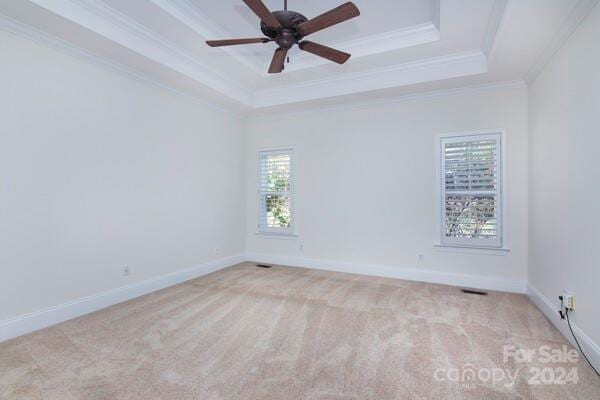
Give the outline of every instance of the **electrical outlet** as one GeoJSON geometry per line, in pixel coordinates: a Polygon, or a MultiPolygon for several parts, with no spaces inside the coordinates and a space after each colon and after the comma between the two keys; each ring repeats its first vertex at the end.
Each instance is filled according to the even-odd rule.
{"type": "Polygon", "coordinates": [[[123,276],[129,276],[130,274],[130,269],[129,265],[125,265],[123,268],[123,276]]]}
{"type": "Polygon", "coordinates": [[[419,254],[418,257],[418,262],[423,263],[425,260],[425,256],[423,254],[419,254]]]}
{"type": "Polygon", "coordinates": [[[302,244],[299,245],[299,249],[302,253],[304,250],[304,245],[302,244]]]}
{"type": "Polygon", "coordinates": [[[214,250],[215,255],[219,255],[220,253],[220,249],[219,247],[215,247],[214,250]]]}
{"type": "Polygon", "coordinates": [[[570,310],[575,310],[575,296],[570,294],[565,293],[564,295],[563,293],[563,300],[564,308],[570,310]]]}

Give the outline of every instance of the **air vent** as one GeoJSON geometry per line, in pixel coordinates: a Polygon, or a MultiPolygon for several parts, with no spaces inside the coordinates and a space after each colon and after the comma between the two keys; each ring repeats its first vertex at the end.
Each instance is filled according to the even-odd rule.
{"type": "Polygon", "coordinates": [[[488,293],[483,291],[474,290],[470,289],[461,289],[461,290],[463,293],[477,295],[484,296],[488,295],[488,293]]]}
{"type": "Polygon", "coordinates": [[[256,267],[262,268],[266,268],[267,269],[273,267],[269,265],[260,264],[256,264],[256,267]]]}

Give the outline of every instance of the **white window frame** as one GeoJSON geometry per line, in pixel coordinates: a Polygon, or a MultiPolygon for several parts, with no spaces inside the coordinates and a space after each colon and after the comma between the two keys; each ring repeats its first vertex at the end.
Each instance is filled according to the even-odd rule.
{"type": "Polygon", "coordinates": [[[507,212],[506,157],[506,135],[504,129],[487,129],[485,130],[454,132],[437,135],[436,140],[436,189],[437,194],[436,209],[436,247],[459,250],[463,249],[473,253],[486,252],[505,252],[509,251],[508,245],[507,212]],[[497,139],[499,143],[499,159],[498,178],[499,186],[497,190],[497,201],[499,214],[498,223],[498,232],[499,240],[492,245],[488,244],[485,240],[448,238],[445,235],[445,173],[443,143],[450,141],[478,140],[479,139],[497,139]]]}
{"type": "Polygon", "coordinates": [[[296,156],[294,148],[272,148],[258,150],[257,155],[257,199],[258,203],[257,226],[257,234],[267,237],[293,238],[297,237],[296,228],[296,178],[296,156]],[[260,187],[261,177],[261,155],[266,153],[275,155],[280,154],[290,154],[290,190],[289,195],[291,199],[290,206],[291,223],[289,228],[271,228],[264,226],[261,220],[261,216],[263,212],[264,205],[261,199],[262,195],[260,187]]]}

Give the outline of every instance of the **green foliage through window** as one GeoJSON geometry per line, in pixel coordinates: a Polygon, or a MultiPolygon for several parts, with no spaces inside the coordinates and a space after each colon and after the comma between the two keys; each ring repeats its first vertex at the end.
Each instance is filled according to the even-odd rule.
{"type": "Polygon", "coordinates": [[[291,212],[291,158],[290,154],[276,152],[272,154],[266,153],[262,153],[260,159],[260,170],[261,172],[260,181],[262,220],[266,228],[280,228],[287,229],[291,228],[292,217],[291,212]]]}
{"type": "Polygon", "coordinates": [[[475,139],[467,141],[451,141],[446,143],[444,147],[444,160],[445,169],[444,173],[445,205],[445,236],[449,238],[464,239],[498,239],[498,200],[497,196],[498,180],[498,148],[496,139],[475,139]]]}

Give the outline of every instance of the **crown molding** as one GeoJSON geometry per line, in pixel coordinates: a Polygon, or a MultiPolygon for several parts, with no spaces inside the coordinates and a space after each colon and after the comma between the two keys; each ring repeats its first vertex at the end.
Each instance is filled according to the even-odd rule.
{"type": "Polygon", "coordinates": [[[33,41],[82,60],[110,70],[130,79],[146,84],[150,85],[186,99],[194,101],[212,110],[240,120],[245,119],[246,116],[235,112],[226,107],[222,107],[212,102],[205,99],[177,89],[140,72],[86,50],[62,39],[56,37],[44,31],[39,30],[7,16],[0,14],[0,29],[19,37],[33,41]]]}
{"type": "MultiPolygon", "coordinates": [[[[329,46],[351,53],[354,59],[362,57],[438,41],[440,40],[439,21],[439,0],[432,0],[433,16],[433,21],[406,28],[369,36],[353,40],[333,43],[328,43],[329,46]]],[[[188,0],[150,0],[156,5],[183,23],[204,38],[230,37],[230,33],[216,27],[202,11],[188,0]]],[[[241,54],[239,50],[234,47],[225,47],[218,49],[225,52],[244,64],[264,79],[271,77],[267,72],[270,59],[263,62],[252,62],[241,54]]],[[[297,52],[293,63],[286,67],[286,72],[292,72],[327,64],[330,61],[302,52],[297,52]]]]}
{"type": "MultiPolygon", "coordinates": [[[[353,59],[369,56],[424,44],[435,42],[440,40],[440,32],[434,22],[430,22],[398,30],[372,35],[366,37],[344,42],[329,44],[329,46],[352,54],[353,59]]],[[[286,67],[286,72],[291,72],[319,66],[331,63],[323,58],[301,52],[295,56],[293,63],[286,67]]],[[[266,72],[269,67],[265,64],[262,69],[263,76],[268,76],[266,72]]]]}
{"type": "MultiPolygon", "coordinates": [[[[202,60],[155,33],[131,18],[110,7],[101,0],[29,0],[35,4],[78,24],[108,39],[222,94],[252,109],[256,109],[402,86],[487,73],[489,54],[493,49],[506,7],[507,0],[495,0],[482,50],[477,50],[339,75],[266,89],[254,91],[229,78],[202,60]]],[[[336,46],[348,49],[360,57],[440,39],[439,13],[440,0],[431,0],[433,22],[409,28],[366,37],[336,46]]],[[[150,0],[154,4],[195,30],[200,35],[222,35],[197,9],[189,0],[150,0]]],[[[321,63],[319,57],[308,56],[297,60],[298,70],[321,63]]],[[[248,66],[256,63],[242,57],[240,61],[248,66]]],[[[266,69],[262,66],[255,66],[262,75],[266,69]]],[[[130,74],[141,75],[129,70],[130,74]]]]}
{"type": "Polygon", "coordinates": [[[257,115],[250,118],[250,122],[265,120],[273,120],[296,116],[301,116],[322,113],[329,113],[337,111],[349,111],[373,108],[378,108],[389,107],[402,102],[414,100],[430,99],[458,95],[466,93],[483,92],[487,91],[511,88],[520,88],[527,89],[527,84],[523,79],[489,83],[485,84],[465,86],[455,88],[408,94],[380,99],[376,99],[360,101],[346,102],[344,104],[328,106],[323,106],[300,111],[278,112],[274,114],[257,115]]]}
{"type": "Polygon", "coordinates": [[[593,9],[598,4],[600,0],[580,0],[575,6],[558,31],[553,37],[549,45],[539,55],[536,59],[538,60],[528,72],[525,77],[526,82],[530,83],[533,82],[560,49],[566,42],[585,18],[593,9]]]}
{"type": "Polygon", "coordinates": [[[237,113],[227,108],[219,106],[205,99],[179,90],[113,61],[99,56],[89,51],[11,18],[0,14],[0,28],[15,35],[50,47],[112,71],[124,76],[142,83],[148,84],[182,97],[197,102],[210,109],[238,119],[251,121],[282,118],[291,116],[311,114],[341,110],[354,110],[375,107],[389,106],[401,102],[412,100],[442,97],[466,93],[513,87],[525,87],[525,81],[519,80],[463,87],[397,96],[384,99],[351,102],[340,105],[330,106],[301,111],[279,112],[273,115],[248,116],[237,113]]]}
{"type": "Polygon", "coordinates": [[[259,91],[255,92],[253,104],[255,108],[260,108],[292,103],[357,93],[387,88],[480,74],[487,72],[487,57],[480,50],[466,53],[453,54],[445,56],[353,73],[345,74],[330,78],[316,80],[259,91]]]}
{"type": "MultiPolygon", "coordinates": [[[[149,0],[155,5],[191,29],[205,39],[228,37],[228,33],[217,27],[188,0],[149,0]]],[[[224,51],[246,67],[253,71],[258,75],[263,75],[265,70],[262,65],[249,61],[249,59],[239,54],[235,47],[221,47],[220,50],[224,51]]]]}
{"type": "Polygon", "coordinates": [[[30,0],[35,4],[72,21],[133,51],[170,68],[227,96],[246,105],[251,105],[251,93],[236,82],[226,77],[211,67],[150,31],[130,18],[115,10],[99,0],[63,0],[59,1],[45,0],[30,0]]]}
{"type": "Polygon", "coordinates": [[[502,28],[502,23],[506,14],[507,4],[508,6],[508,0],[496,0],[494,3],[482,45],[482,51],[487,55],[489,60],[491,61],[494,55],[498,38],[502,28]]]}
{"type": "MultiPolygon", "coordinates": [[[[330,84],[335,85],[331,88],[338,91],[350,82],[356,82],[364,78],[370,80],[382,75],[387,76],[394,75],[396,80],[411,81],[410,77],[403,77],[402,72],[415,76],[422,81],[433,76],[424,74],[419,78],[419,70],[432,72],[432,68],[447,72],[448,76],[459,73],[458,69],[463,61],[476,61],[480,66],[486,62],[480,59],[483,54],[477,53],[471,54],[445,57],[441,58],[404,64],[364,72],[348,74],[341,76],[303,83],[298,85],[290,85],[280,88],[259,92],[262,97],[253,100],[258,101],[250,103],[256,108],[267,107],[265,104],[276,105],[300,101],[311,94],[312,88],[330,84]],[[299,99],[289,100],[284,103],[276,101],[277,97],[284,95],[288,97],[288,90],[294,91],[299,99]]],[[[226,108],[218,106],[205,99],[181,91],[118,63],[112,61],[44,32],[31,27],[8,17],[0,16],[0,28],[21,36],[50,46],[56,49],[65,50],[72,55],[111,69],[139,81],[167,90],[172,93],[197,101],[214,110],[226,113],[237,118],[245,117],[226,108]]],[[[363,91],[374,90],[369,84],[363,84],[363,91]]],[[[356,88],[346,87],[346,94],[355,92],[356,88]]],[[[332,96],[313,95],[312,99],[332,96]]],[[[380,87],[388,87],[388,83],[380,83],[380,87]]]]}
{"type": "Polygon", "coordinates": [[[466,93],[513,87],[526,87],[525,81],[520,80],[470,86],[398,96],[382,99],[351,102],[333,106],[319,107],[309,110],[284,112],[271,115],[248,116],[237,113],[227,108],[219,106],[205,99],[179,90],[113,61],[109,60],[54,36],[6,16],[0,14],[0,28],[16,36],[21,37],[52,48],[91,63],[110,70],[128,78],[150,85],[186,99],[194,101],[210,109],[238,119],[251,121],[282,118],[291,116],[311,114],[341,110],[354,110],[367,108],[389,106],[401,102],[412,100],[442,97],[466,93]]]}

